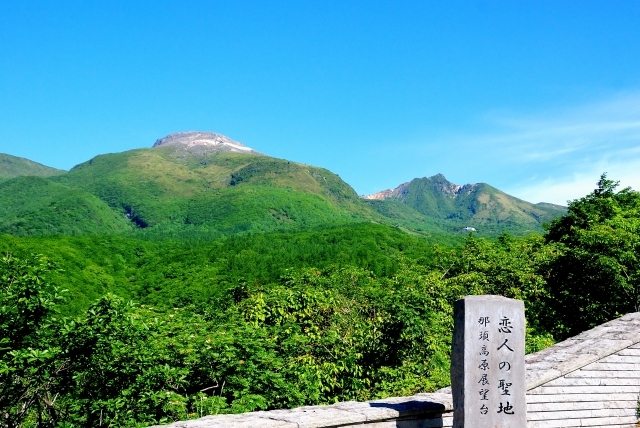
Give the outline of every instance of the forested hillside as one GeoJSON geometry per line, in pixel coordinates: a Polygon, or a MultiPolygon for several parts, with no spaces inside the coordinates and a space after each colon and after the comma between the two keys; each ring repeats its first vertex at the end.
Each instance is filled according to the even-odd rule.
{"type": "Polygon", "coordinates": [[[408,257],[414,260],[430,260],[435,250],[431,243],[388,226],[371,224],[358,224],[350,226],[297,233],[286,232],[242,235],[216,240],[145,240],[112,235],[62,236],[38,238],[18,238],[6,235],[0,237],[0,252],[25,257],[32,253],[42,254],[57,268],[50,273],[51,280],[64,285],[71,297],[59,307],[65,314],[74,315],[84,312],[93,301],[107,293],[114,293],[124,298],[168,308],[190,304],[200,304],[227,291],[240,281],[252,284],[266,284],[276,282],[291,269],[314,267],[318,268],[355,266],[382,276],[392,276],[399,267],[398,257],[408,257]]]}
{"type": "Polygon", "coordinates": [[[99,198],[85,191],[54,182],[41,177],[23,176],[0,182],[0,234],[9,234],[17,236],[78,235],[91,233],[96,234],[121,234],[133,231],[131,224],[126,218],[113,210],[99,198]]]}
{"type": "Polygon", "coordinates": [[[430,391],[447,385],[453,302],[466,294],[497,294],[524,300],[527,318],[527,350],[531,352],[623,313],[638,310],[640,292],[639,237],[640,194],[627,188],[617,192],[616,184],[603,176],[594,192],[570,204],[567,215],[553,222],[544,236],[512,237],[504,235],[494,242],[470,236],[459,245],[436,244],[389,226],[362,224],[315,231],[244,235],[216,240],[144,240],[114,236],[2,237],[0,328],[5,332],[0,350],[0,404],[2,423],[9,426],[140,426],[209,414],[289,407],[430,391]]]}
{"type": "Polygon", "coordinates": [[[321,225],[360,221],[373,218],[376,214],[360,203],[353,189],[329,171],[284,160],[243,153],[198,153],[178,151],[173,147],[159,147],[99,156],[75,167],[67,175],[57,178],[59,182],[87,191],[97,196],[123,216],[127,216],[138,229],[152,228],[158,231],[187,230],[211,231],[223,234],[252,231],[261,232],[279,230],[301,229],[321,225]]]}
{"type": "Polygon", "coordinates": [[[219,134],[194,132],[172,134],[157,141],[153,148],[101,155],[75,166],[67,173],[7,155],[0,158],[0,179],[6,177],[0,188],[0,232],[20,236],[35,236],[115,234],[142,239],[213,239],[240,234],[315,230],[365,222],[392,225],[410,233],[443,242],[466,236],[465,226],[474,226],[479,236],[495,238],[504,232],[522,236],[532,232],[542,233],[542,225],[565,212],[562,207],[540,204],[534,205],[508,195],[486,184],[455,186],[441,175],[414,180],[401,186],[384,199],[370,200],[359,198],[354,190],[337,175],[325,169],[267,156],[219,134]]]}

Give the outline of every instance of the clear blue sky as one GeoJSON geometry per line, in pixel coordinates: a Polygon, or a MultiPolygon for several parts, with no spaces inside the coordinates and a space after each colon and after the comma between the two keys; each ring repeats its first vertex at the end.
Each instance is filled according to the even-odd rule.
{"type": "Polygon", "coordinates": [[[0,1],[0,152],[24,157],[65,170],[98,154],[151,146],[156,139],[175,131],[204,130],[222,133],[268,155],[329,168],[363,194],[393,187],[412,178],[442,173],[454,183],[486,182],[527,200],[562,203],[590,192],[602,171],[632,187],[640,190],[640,1],[631,1],[291,1],[54,1],[0,1]]]}

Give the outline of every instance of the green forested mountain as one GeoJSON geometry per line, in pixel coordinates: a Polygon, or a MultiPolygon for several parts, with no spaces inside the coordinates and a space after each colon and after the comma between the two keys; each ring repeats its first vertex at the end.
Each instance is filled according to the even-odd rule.
{"type": "Polygon", "coordinates": [[[24,158],[14,156],[0,153],[0,180],[10,178],[22,176],[37,176],[46,177],[64,174],[65,171],[49,167],[24,158]]]}
{"type": "Polygon", "coordinates": [[[371,207],[386,216],[397,219],[401,223],[411,226],[421,222],[434,224],[445,230],[457,231],[466,226],[477,228],[479,232],[499,233],[506,231],[519,234],[542,231],[542,224],[562,215],[566,212],[567,208],[547,203],[532,204],[509,195],[485,183],[471,184],[460,186],[450,183],[441,173],[431,177],[417,178],[394,189],[381,192],[365,197],[371,207]]]}
{"type": "Polygon", "coordinates": [[[65,176],[55,178],[56,182],[92,193],[108,204],[113,210],[128,218],[139,229],[171,230],[182,229],[205,230],[229,234],[252,231],[290,230],[373,219],[377,214],[360,202],[354,190],[332,173],[324,169],[260,155],[228,152],[210,152],[202,153],[180,150],[170,146],[136,150],[116,154],[102,155],[75,167],[65,176]]]}
{"type": "Polygon", "coordinates": [[[157,141],[154,147],[98,156],[71,169],[68,173],[43,167],[39,170],[24,165],[39,165],[8,156],[0,159],[21,160],[22,168],[4,168],[5,176],[33,174],[50,175],[48,185],[42,180],[12,181],[3,188],[3,205],[0,209],[0,233],[24,235],[102,233],[135,233],[141,236],[166,237],[227,236],[239,233],[303,230],[360,222],[374,222],[398,226],[408,232],[439,238],[466,235],[465,226],[475,227],[480,236],[496,236],[505,231],[518,235],[542,231],[542,224],[564,213],[566,209],[550,204],[533,204],[517,199],[486,184],[457,186],[449,182],[440,174],[429,178],[417,178],[392,190],[381,192],[364,199],[358,197],[353,189],[336,175],[325,169],[266,156],[218,134],[188,132],[173,134],[157,141]]]}

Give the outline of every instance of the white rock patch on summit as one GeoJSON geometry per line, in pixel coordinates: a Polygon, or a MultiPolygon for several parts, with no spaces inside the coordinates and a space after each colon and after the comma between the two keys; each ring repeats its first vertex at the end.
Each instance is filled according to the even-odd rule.
{"type": "Polygon", "coordinates": [[[173,133],[156,141],[153,147],[159,147],[174,146],[181,147],[189,151],[220,152],[234,152],[243,153],[258,154],[260,153],[242,144],[241,142],[235,141],[223,135],[210,132],[187,131],[189,132],[183,132],[173,133]]]}

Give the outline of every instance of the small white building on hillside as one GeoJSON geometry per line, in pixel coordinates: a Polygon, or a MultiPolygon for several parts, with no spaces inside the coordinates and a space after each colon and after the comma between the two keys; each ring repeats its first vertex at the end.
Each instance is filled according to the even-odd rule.
{"type": "MultiPolygon", "coordinates": [[[[638,426],[637,408],[640,391],[640,313],[632,313],[599,326],[544,350],[526,356],[527,408],[527,428],[557,428],[588,427],[629,428],[638,426]]],[[[446,388],[435,393],[401,397],[395,397],[367,402],[343,402],[328,406],[310,406],[292,409],[229,415],[209,416],[197,420],[178,422],[164,427],[179,428],[348,428],[390,428],[394,427],[413,428],[451,427],[453,416],[451,390],[446,388]]]]}

